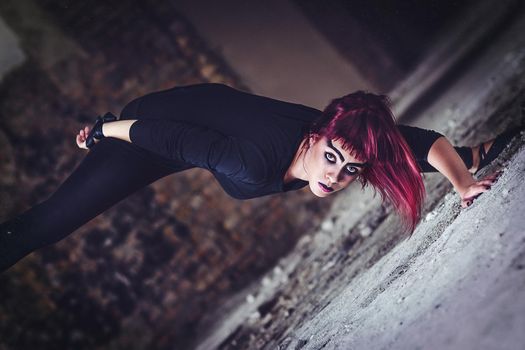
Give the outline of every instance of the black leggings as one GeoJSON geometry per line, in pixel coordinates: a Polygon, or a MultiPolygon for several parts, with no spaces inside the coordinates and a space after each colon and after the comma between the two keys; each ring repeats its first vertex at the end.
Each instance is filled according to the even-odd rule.
{"type": "MultiPolygon", "coordinates": [[[[4,271],[29,253],[39,248],[58,242],[89,221],[138,190],[166,176],[190,168],[186,165],[181,165],[125,141],[114,138],[104,138],[94,145],[72,173],[49,198],[10,220],[0,225],[0,271],[4,271]]],[[[137,103],[133,101],[122,110],[120,119],[138,119],[137,103]]]]}

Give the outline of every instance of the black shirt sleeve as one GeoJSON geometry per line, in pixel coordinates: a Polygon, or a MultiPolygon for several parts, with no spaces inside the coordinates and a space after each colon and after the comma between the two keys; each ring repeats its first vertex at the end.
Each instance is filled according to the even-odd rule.
{"type": "MultiPolygon", "coordinates": [[[[212,129],[188,123],[168,120],[140,119],[133,123],[130,130],[130,138],[132,143],[171,160],[181,162],[220,173],[232,178],[249,183],[260,183],[276,176],[279,155],[269,146],[260,145],[245,138],[226,135],[212,129]]],[[[398,125],[398,129],[407,142],[420,166],[426,163],[429,150],[434,142],[443,135],[435,131],[404,125],[398,125]]]]}
{"type": "Polygon", "coordinates": [[[416,127],[409,126],[403,125],[398,125],[398,129],[401,133],[405,139],[412,151],[415,157],[418,162],[427,162],[427,159],[429,151],[434,142],[443,135],[433,130],[429,130],[416,127]]]}
{"type": "Polygon", "coordinates": [[[273,175],[275,162],[268,158],[268,152],[263,152],[262,148],[251,141],[238,137],[225,135],[215,130],[183,122],[162,120],[140,119],[133,123],[130,130],[130,138],[132,143],[171,160],[178,161],[221,173],[227,176],[246,182],[255,182],[262,181],[273,175]]]}

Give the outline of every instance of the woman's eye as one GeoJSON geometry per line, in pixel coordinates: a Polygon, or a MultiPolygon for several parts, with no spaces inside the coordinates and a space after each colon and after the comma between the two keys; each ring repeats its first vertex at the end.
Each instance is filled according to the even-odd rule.
{"type": "Polygon", "coordinates": [[[358,169],[357,168],[353,166],[350,166],[346,168],[348,174],[352,175],[356,175],[358,173],[358,169]]]}
{"type": "Polygon", "coordinates": [[[328,152],[326,152],[325,155],[326,159],[331,162],[334,163],[336,162],[335,156],[332,154],[328,152]]]}

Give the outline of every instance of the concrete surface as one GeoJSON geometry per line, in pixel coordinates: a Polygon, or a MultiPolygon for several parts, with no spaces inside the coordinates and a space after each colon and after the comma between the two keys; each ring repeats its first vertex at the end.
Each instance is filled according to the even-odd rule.
{"type": "Polygon", "coordinates": [[[523,215],[525,192],[525,186],[522,180],[525,169],[525,148],[511,160],[504,174],[489,193],[479,199],[472,208],[460,213],[451,225],[440,228],[455,205],[455,196],[447,196],[442,204],[428,215],[424,223],[419,226],[412,239],[400,243],[363,274],[354,279],[324,308],[292,333],[293,340],[287,348],[291,348],[302,340],[307,340],[304,349],[419,349],[522,349],[525,341],[525,219],[523,215]]]}

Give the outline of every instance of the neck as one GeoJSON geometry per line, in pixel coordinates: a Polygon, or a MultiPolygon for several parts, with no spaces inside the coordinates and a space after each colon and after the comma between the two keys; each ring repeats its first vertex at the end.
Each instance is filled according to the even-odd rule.
{"type": "Polygon", "coordinates": [[[305,153],[303,153],[303,149],[304,143],[308,140],[305,137],[301,143],[296,151],[295,155],[284,177],[284,183],[287,183],[297,179],[301,179],[302,180],[307,181],[307,175],[304,169],[304,157],[305,153]]]}

